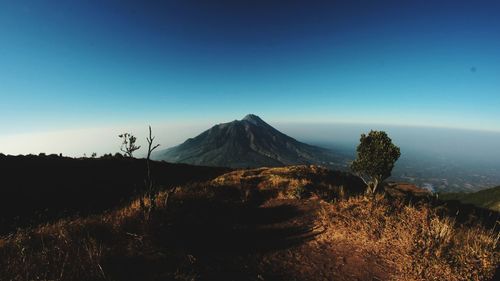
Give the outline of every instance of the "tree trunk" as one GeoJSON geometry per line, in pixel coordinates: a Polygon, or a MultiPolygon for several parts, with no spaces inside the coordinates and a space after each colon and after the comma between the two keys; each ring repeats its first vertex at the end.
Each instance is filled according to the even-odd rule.
{"type": "Polygon", "coordinates": [[[375,194],[377,188],[379,184],[379,182],[378,178],[374,178],[372,184],[373,185],[372,190],[372,194],[375,194]]]}

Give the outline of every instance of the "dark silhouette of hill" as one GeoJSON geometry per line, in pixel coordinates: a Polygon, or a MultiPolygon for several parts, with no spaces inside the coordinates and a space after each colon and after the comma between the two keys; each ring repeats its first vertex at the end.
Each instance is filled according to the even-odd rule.
{"type": "MultiPolygon", "coordinates": [[[[467,225],[473,225],[479,223],[489,228],[494,228],[500,218],[500,213],[496,210],[456,199],[447,197],[442,194],[436,195],[425,189],[418,187],[413,184],[397,182],[390,182],[385,184],[384,185],[384,191],[386,196],[392,200],[399,200],[408,203],[416,204],[425,203],[430,205],[436,211],[442,215],[453,217],[456,221],[456,222],[467,225]]],[[[457,193],[457,195],[467,196],[475,193],[457,193]]],[[[489,199],[493,201],[498,198],[493,198],[489,199]]]]}
{"type": "MultiPolygon", "coordinates": [[[[142,193],[146,176],[146,164],[144,159],[138,159],[118,157],[96,158],[82,158],[78,159],[54,155],[46,156],[10,156],[0,155],[0,234],[19,226],[30,225],[70,215],[97,213],[114,207],[124,202],[128,202],[132,197],[142,193]]],[[[155,183],[162,187],[170,187],[176,185],[207,180],[229,171],[228,169],[220,168],[174,164],[152,161],[152,172],[155,183]]]]}
{"type": "Polygon", "coordinates": [[[476,206],[493,210],[500,211],[500,186],[491,188],[471,193],[444,193],[440,194],[440,198],[444,200],[456,200],[466,204],[471,204],[476,206]]]}
{"type": "Polygon", "coordinates": [[[338,157],[330,150],[302,143],[280,132],[255,115],[249,114],[241,120],[216,125],[197,136],[189,139],[177,146],[162,151],[157,154],[156,158],[170,162],[212,166],[242,168],[251,167],[296,165],[301,164],[313,164],[332,165],[340,162],[338,157]]]}

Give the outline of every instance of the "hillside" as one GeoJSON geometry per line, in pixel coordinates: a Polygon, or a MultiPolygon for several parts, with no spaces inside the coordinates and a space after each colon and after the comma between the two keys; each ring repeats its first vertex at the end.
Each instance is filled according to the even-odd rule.
{"type": "Polygon", "coordinates": [[[300,142],[280,132],[255,115],[249,114],[241,120],[237,120],[227,123],[216,125],[197,136],[189,139],[177,146],[159,152],[155,157],[169,162],[211,166],[240,168],[270,166],[281,166],[303,164],[316,164],[333,165],[341,162],[332,151],[300,142]]]}
{"type": "Polygon", "coordinates": [[[440,198],[444,200],[456,200],[466,204],[471,204],[480,207],[493,210],[499,212],[500,212],[500,186],[492,188],[486,189],[472,193],[445,193],[439,194],[440,198]]]}
{"type": "MultiPolygon", "coordinates": [[[[54,155],[44,156],[7,156],[0,154],[0,234],[4,233],[17,227],[35,224],[39,222],[45,222],[65,216],[99,213],[114,207],[128,203],[133,197],[144,192],[144,180],[146,176],[146,165],[145,160],[119,157],[89,158],[82,158],[78,159],[54,155]]],[[[193,166],[160,162],[152,162],[153,178],[157,185],[167,187],[210,179],[228,171],[228,169],[209,167],[193,166]]]]}
{"type": "Polygon", "coordinates": [[[344,281],[403,280],[448,280],[452,281],[496,280],[495,271],[500,261],[498,233],[479,224],[461,224],[452,216],[445,215],[426,200],[426,193],[413,186],[394,184],[385,187],[391,191],[368,198],[363,195],[363,186],[357,178],[347,173],[331,171],[317,166],[293,166],[232,171],[205,181],[182,185],[168,199],[166,191],[160,191],[155,200],[157,208],[150,214],[141,205],[141,198],[147,207],[152,203],[146,197],[137,198],[122,206],[99,214],[66,218],[34,228],[21,229],[11,235],[0,237],[0,276],[6,280],[259,280],[335,280],[344,281]],[[420,193],[422,201],[406,200],[415,193],[420,193]]]}

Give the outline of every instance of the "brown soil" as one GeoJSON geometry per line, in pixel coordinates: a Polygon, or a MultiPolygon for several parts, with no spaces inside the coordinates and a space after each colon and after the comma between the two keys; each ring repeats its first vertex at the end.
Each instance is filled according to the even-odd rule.
{"type": "MultiPolygon", "coordinates": [[[[325,228],[318,219],[318,213],[324,203],[314,198],[306,201],[296,200],[272,200],[264,204],[261,208],[270,208],[280,206],[292,206],[300,211],[296,216],[286,221],[269,225],[268,228],[308,228],[310,232],[302,235],[302,243],[291,247],[259,255],[260,261],[259,268],[266,273],[261,274],[262,280],[273,280],[277,279],[288,280],[370,280],[388,280],[388,276],[393,272],[388,263],[384,262],[382,258],[362,250],[362,245],[351,244],[341,239],[336,240],[335,243],[324,243],[322,238],[325,228]]],[[[295,239],[298,237],[290,237],[295,239]]]]}

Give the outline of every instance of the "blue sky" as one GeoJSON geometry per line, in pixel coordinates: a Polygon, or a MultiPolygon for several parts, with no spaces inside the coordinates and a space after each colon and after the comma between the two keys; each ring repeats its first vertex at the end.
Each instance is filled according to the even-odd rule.
{"type": "Polygon", "coordinates": [[[250,112],[272,122],[334,122],[375,123],[500,130],[500,1],[188,1],[70,1],[2,0],[0,6],[0,135],[124,125],[128,123],[141,124],[169,122],[179,124],[213,121],[213,123],[238,119],[250,112]]]}

